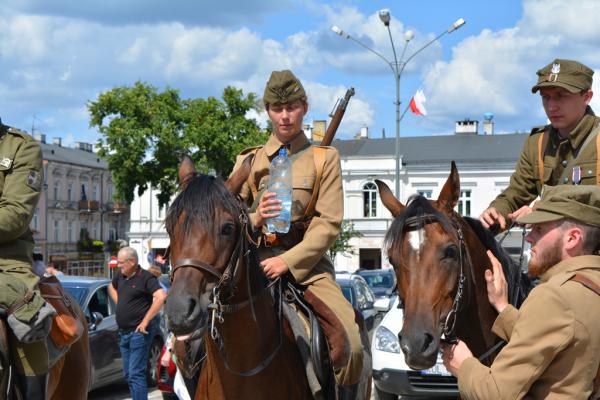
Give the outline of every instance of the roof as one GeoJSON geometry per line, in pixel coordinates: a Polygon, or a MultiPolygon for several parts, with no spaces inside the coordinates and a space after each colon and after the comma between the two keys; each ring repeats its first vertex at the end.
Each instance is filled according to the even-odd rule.
{"type": "MultiPolygon", "coordinates": [[[[448,164],[453,160],[459,163],[486,163],[491,161],[498,162],[507,162],[514,163],[518,158],[528,134],[511,134],[479,135],[457,134],[455,135],[411,137],[400,137],[400,153],[404,165],[448,164]]],[[[395,138],[377,138],[374,139],[336,140],[331,144],[339,151],[341,158],[355,157],[364,158],[376,156],[384,156],[395,157],[395,138]]]]}
{"type": "Polygon", "coordinates": [[[88,287],[95,286],[111,282],[110,278],[93,277],[85,276],[63,275],[58,275],[57,277],[61,283],[65,286],[71,286],[88,287]]]}
{"type": "Polygon", "coordinates": [[[40,143],[43,154],[43,159],[56,162],[77,165],[87,167],[104,169],[108,169],[108,163],[97,154],[79,149],[65,147],[57,145],[44,143],[40,143]]]}

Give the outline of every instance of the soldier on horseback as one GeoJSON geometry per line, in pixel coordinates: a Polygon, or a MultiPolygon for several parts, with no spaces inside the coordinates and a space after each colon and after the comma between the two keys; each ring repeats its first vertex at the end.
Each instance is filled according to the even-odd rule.
{"type": "Polygon", "coordinates": [[[3,125],[0,120],[0,308],[5,310],[6,320],[12,331],[10,342],[10,357],[16,364],[16,372],[21,393],[25,399],[46,399],[48,368],[48,352],[45,340],[49,333],[55,309],[44,301],[36,287],[40,279],[32,272],[34,240],[29,225],[37,206],[43,182],[42,157],[40,145],[29,135],[16,129],[3,125]]]}

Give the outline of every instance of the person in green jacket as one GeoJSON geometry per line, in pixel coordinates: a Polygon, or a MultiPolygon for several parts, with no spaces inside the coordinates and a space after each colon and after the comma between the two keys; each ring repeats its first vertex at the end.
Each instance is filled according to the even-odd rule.
{"type": "Polygon", "coordinates": [[[15,339],[11,348],[12,359],[17,363],[18,384],[25,399],[46,399],[46,393],[48,366],[48,353],[45,340],[48,334],[55,310],[43,300],[36,288],[39,278],[32,270],[34,241],[29,225],[36,209],[43,183],[42,155],[40,145],[24,132],[4,125],[0,122],[0,307],[6,310],[7,320],[15,339]]]}
{"type": "Polygon", "coordinates": [[[507,220],[513,221],[531,212],[530,203],[539,196],[544,186],[569,185],[600,185],[600,178],[598,165],[598,150],[600,146],[600,118],[596,117],[589,104],[593,96],[592,87],[593,70],[574,60],[556,59],[551,63],[537,71],[538,79],[537,83],[532,89],[533,93],[540,92],[542,103],[550,124],[533,129],[525,144],[508,187],[497,197],[481,215],[479,219],[487,229],[497,225],[502,231],[508,227],[507,220]]]}

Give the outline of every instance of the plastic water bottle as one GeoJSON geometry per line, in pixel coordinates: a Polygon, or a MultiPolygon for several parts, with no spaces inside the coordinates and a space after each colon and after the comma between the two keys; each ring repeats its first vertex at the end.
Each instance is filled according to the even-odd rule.
{"type": "Polygon", "coordinates": [[[269,232],[287,233],[290,230],[292,194],[292,165],[291,161],[287,156],[287,150],[283,147],[272,161],[270,165],[270,173],[268,191],[276,194],[276,198],[282,202],[281,205],[282,209],[277,217],[267,219],[267,228],[269,232]]]}

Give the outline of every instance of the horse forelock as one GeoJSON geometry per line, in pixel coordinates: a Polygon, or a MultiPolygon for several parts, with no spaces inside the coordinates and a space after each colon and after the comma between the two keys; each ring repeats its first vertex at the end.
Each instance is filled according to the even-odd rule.
{"type": "Polygon", "coordinates": [[[190,233],[191,227],[195,224],[199,224],[210,230],[218,219],[219,212],[225,212],[231,215],[238,222],[237,218],[241,211],[241,206],[238,200],[229,192],[220,179],[209,175],[201,174],[191,180],[175,199],[169,208],[165,221],[165,225],[167,232],[171,235],[175,234],[175,228],[179,223],[183,224],[181,233],[186,235],[190,233]],[[184,214],[184,219],[180,221],[181,214],[184,214]]]}

